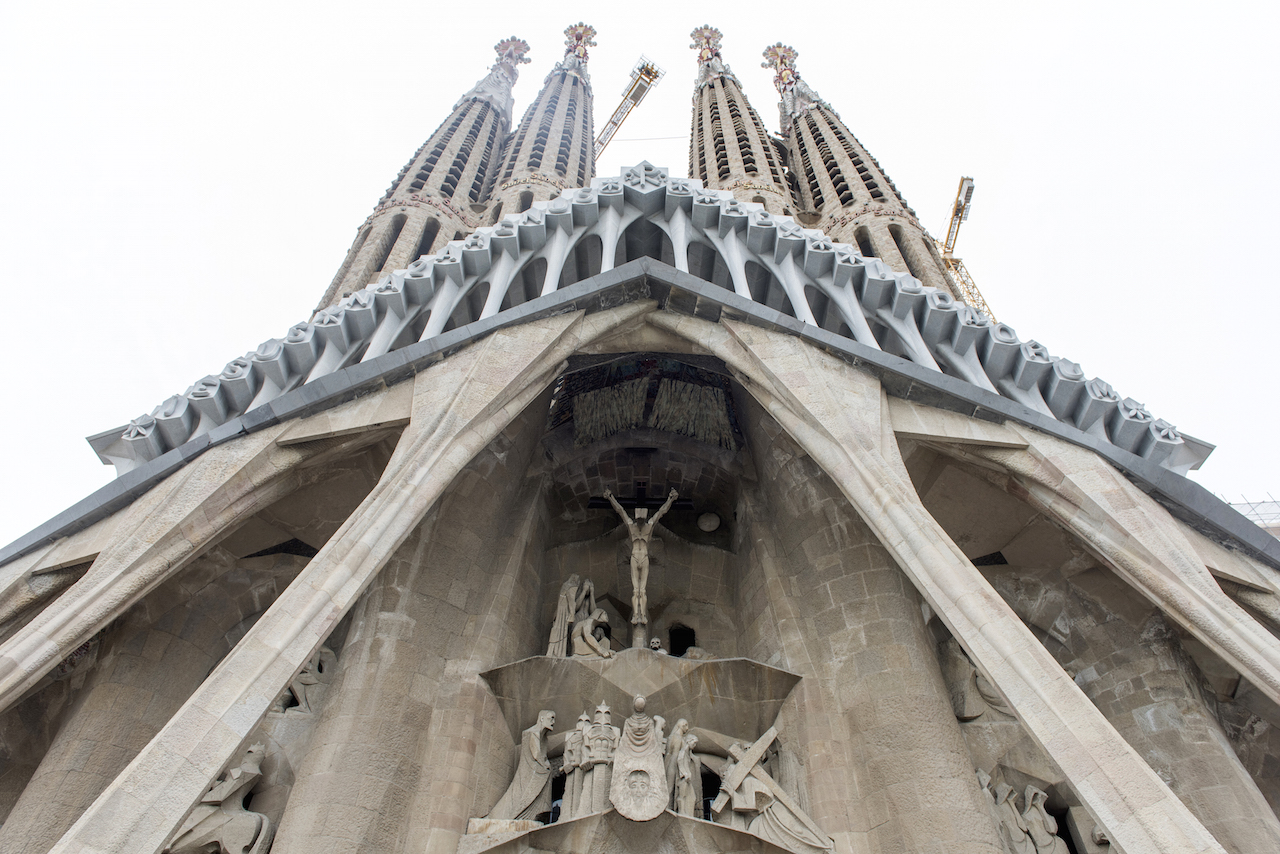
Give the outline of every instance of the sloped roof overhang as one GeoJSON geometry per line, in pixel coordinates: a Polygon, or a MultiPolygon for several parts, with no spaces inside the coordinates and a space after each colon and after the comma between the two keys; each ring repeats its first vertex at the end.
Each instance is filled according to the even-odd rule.
{"type": "MultiPolygon", "coordinates": [[[[656,260],[645,256],[494,315],[320,377],[247,412],[127,472],[0,550],[0,565],[82,529],[124,507],[209,448],[284,421],[309,416],[405,380],[494,331],[541,318],[581,310],[591,313],[641,299],[655,300],[662,309],[717,323],[723,316],[791,335],[874,374],[891,396],[997,423],[1013,421],[1097,452],[1181,520],[1216,540],[1228,541],[1280,569],[1280,542],[1199,484],[1098,437],[990,391],[801,321],[656,260]]],[[[120,427],[101,435],[120,433],[120,427]]]]}

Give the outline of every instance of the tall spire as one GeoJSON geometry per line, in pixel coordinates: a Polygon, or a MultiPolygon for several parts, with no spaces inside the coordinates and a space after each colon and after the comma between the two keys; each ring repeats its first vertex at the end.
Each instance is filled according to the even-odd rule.
{"type": "Polygon", "coordinates": [[[764,49],[762,66],[776,70],[774,81],[780,96],[779,108],[782,131],[786,141],[797,219],[822,229],[831,239],[856,245],[863,256],[879,257],[894,269],[906,270],[928,286],[947,290],[962,299],[948,276],[934,244],[876,160],[861,145],[831,107],[801,79],[796,67],[797,50],[779,42],[764,49]]]}
{"type": "Polygon", "coordinates": [[[761,203],[773,214],[790,214],[791,197],[774,144],[755,111],[742,92],[740,84],[720,55],[721,31],[706,24],[691,32],[691,48],[698,51],[698,73],[695,88],[690,150],[690,175],[701,179],[707,188],[731,190],[740,201],[761,203]]]}
{"type": "Polygon", "coordinates": [[[461,97],[444,123],[434,132],[401,171],[359,231],[339,271],[317,307],[317,311],[337,302],[343,296],[377,280],[383,272],[405,267],[419,257],[436,251],[451,239],[488,222],[478,215],[490,195],[500,149],[510,126],[513,102],[512,88],[518,77],[518,66],[527,63],[528,43],[513,36],[494,45],[497,58],[488,75],[461,97]]]}
{"type": "Polygon", "coordinates": [[[781,97],[779,105],[781,134],[785,137],[789,134],[792,119],[813,106],[829,106],[799,76],[795,66],[795,60],[799,53],[794,49],[779,42],[763,51],[765,61],[761,65],[765,68],[772,68],[776,71],[774,82],[781,97]]]}
{"type": "Polygon", "coordinates": [[[596,46],[594,27],[580,22],[565,29],[565,54],[545,79],[543,88],[528,109],[506,147],[497,176],[497,214],[525,211],[534,201],[550,199],[563,189],[587,185],[594,174],[593,96],[587,68],[588,48],[596,46]]]}

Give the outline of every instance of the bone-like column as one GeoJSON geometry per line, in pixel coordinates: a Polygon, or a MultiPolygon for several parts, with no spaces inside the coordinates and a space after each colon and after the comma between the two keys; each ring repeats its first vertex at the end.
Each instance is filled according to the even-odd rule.
{"type": "Polygon", "coordinates": [[[751,381],[745,384],[755,398],[828,473],[936,613],[1010,703],[1030,734],[1051,756],[1115,844],[1129,854],[1225,851],[1096,709],[928,513],[914,491],[900,459],[891,461],[880,446],[880,433],[850,420],[846,401],[836,392],[849,384],[841,374],[853,368],[812,350],[799,351],[786,336],[727,320],[714,324],[692,318],[658,315],[650,322],[701,344],[751,381]]]}
{"type": "MultiPolygon", "coordinates": [[[[739,614],[751,657],[766,661],[781,653],[783,666],[804,675],[793,702],[788,703],[778,724],[805,755],[810,811],[817,824],[835,840],[837,852],[893,849],[1004,853],[1003,846],[991,821],[940,672],[917,592],[833,483],[791,439],[752,405],[743,419],[759,473],[759,507],[753,507],[740,587],[746,597],[739,614]]],[[[863,376],[860,404],[874,420],[881,410],[876,381],[863,376]]]]}
{"type": "Polygon", "coordinates": [[[0,709],[9,707],[68,655],[184,565],[217,538],[298,486],[293,471],[316,452],[298,446],[281,448],[274,443],[285,427],[277,425],[209,450],[142,496],[127,511],[131,517],[118,524],[112,546],[100,554],[86,574],[50,607],[0,646],[0,709]]]}
{"type": "Polygon", "coordinates": [[[276,854],[323,851],[333,854],[375,851],[454,852],[479,789],[494,782],[474,769],[486,767],[477,745],[510,741],[504,718],[479,673],[505,662],[525,657],[545,642],[543,626],[536,624],[536,564],[543,545],[537,536],[541,480],[524,476],[545,424],[546,405],[534,405],[459,476],[460,491],[449,491],[380,572],[355,608],[340,668],[302,762],[272,850],[276,854]]]}
{"type": "Polygon", "coordinates": [[[378,484],[354,513],[172,719],[51,850],[60,854],[91,852],[138,854],[157,851],[264,715],[275,696],[311,656],[461,469],[553,380],[565,358],[586,343],[653,307],[644,301],[586,317],[581,312],[545,319],[498,332],[416,376],[413,416],[378,484]]]}
{"type": "Polygon", "coordinates": [[[277,577],[284,583],[294,577],[305,559],[286,555],[253,559],[240,564],[228,553],[217,548],[190,563],[187,574],[173,579],[127,613],[105,633],[96,667],[89,671],[83,693],[67,715],[43,760],[0,830],[0,850],[10,854],[42,854],[51,847],[201,683],[202,678],[227,649],[223,638],[241,621],[254,615],[264,594],[273,590],[277,577]]]}
{"type": "Polygon", "coordinates": [[[1223,592],[1167,512],[1104,461],[1085,450],[1056,439],[1013,425],[1032,445],[1026,450],[975,449],[973,454],[1004,466],[1019,484],[1018,495],[1059,522],[1089,545],[1107,564],[1180,625],[1223,658],[1275,702],[1280,703],[1280,641],[1223,592]]]}

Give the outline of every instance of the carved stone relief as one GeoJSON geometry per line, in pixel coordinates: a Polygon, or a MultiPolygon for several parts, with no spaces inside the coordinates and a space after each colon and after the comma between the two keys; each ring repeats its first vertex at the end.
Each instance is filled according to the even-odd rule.
{"type": "Polygon", "coordinates": [[[610,790],[610,801],[620,814],[635,821],[644,821],[657,817],[668,805],[670,793],[666,786],[666,770],[663,756],[664,742],[663,728],[665,723],[662,717],[652,717],[645,713],[646,702],[644,697],[638,696],[633,700],[633,713],[624,724],[614,757],[614,767],[610,790]]]}
{"type": "MultiPolygon", "coordinates": [[[[544,709],[535,725],[524,731],[515,778],[487,818],[470,820],[467,833],[473,837],[517,834],[537,829],[542,823],[528,820],[548,811],[556,759],[547,756],[548,744],[563,740],[562,766],[565,792],[560,803],[559,822],[572,821],[611,810],[634,822],[649,822],[667,812],[689,817],[703,817],[702,768],[718,769],[722,783],[707,819],[799,854],[816,854],[830,850],[834,844],[764,767],[776,750],[777,730],[771,727],[753,744],[744,744],[710,731],[711,748],[728,756],[697,752],[699,741],[687,719],[679,718],[668,737],[664,737],[664,718],[646,713],[647,699],[638,695],[632,699],[632,713],[621,728],[613,725],[610,707],[602,701],[592,719],[584,710],[573,729],[551,737],[555,714],[544,709]]],[[[462,846],[471,852],[475,844],[462,846]]]]}
{"type": "Polygon", "coordinates": [[[545,710],[540,713],[536,723],[524,731],[517,760],[517,768],[514,779],[506,791],[486,817],[490,819],[507,820],[535,819],[540,813],[549,812],[551,805],[551,764],[547,754],[547,736],[555,726],[555,712],[545,710]]]}
{"type": "Polygon", "coordinates": [[[275,829],[271,821],[264,815],[246,810],[243,805],[246,797],[262,776],[261,765],[266,753],[263,744],[254,744],[246,752],[240,763],[220,776],[181,826],[172,842],[166,849],[167,854],[206,854],[211,851],[220,854],[266,854],[270,848],[275,829]]]}

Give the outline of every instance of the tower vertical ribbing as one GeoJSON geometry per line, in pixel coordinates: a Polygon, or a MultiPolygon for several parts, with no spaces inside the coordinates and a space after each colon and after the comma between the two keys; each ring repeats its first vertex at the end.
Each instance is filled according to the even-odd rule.
{"type": "Polygon", "coordinates": [[[587,186],[594,175],[593,95],[587,68],[588,48],[596,46],[594,27],[580,23],[566,28],[566,54],[546,78],[542,89],[527,111],[504,149],[501,168],[496,174],[497,189],[494,195],[498,203],[497,215],[526,211],[533,202],[550,199],[563,189],[587,186]]]}
{"type": "Polygon", "coordinates": [[[781,130],[788,146],[788,161],[795,180],[793,187],[798,217],[822,229],[831,239],[855,245],[863,255],[877,256],[894,268],[908,271],[927,286],[946,290],[961,298],[948,276],[938,251],[891,180],[834,111],[799,76],[795,69],[796,50],[780,43],[765,49],[763,67],[776,69],[775,82],[781,97],[779,105],[781,130]]]}
{"type": "Polygon", "coordinates": [[[489,74],[459,99],[446,121],[434,132],[406,164],[360,229],[341,267],[316,310],[336,303],[342,296],[375,281],[382,272],[405,267],[424,254],[435,252],[460,233],[467,233],[486,222],[481,221],[492,186],[498,155],[511,123],[513,104],[512,89],[518,77],[518,65],[527,63],[529,45],[514,36],[494,46],[498,57],[489,74]]]}
{"type": "Polygon", "coordinates": [[[691,47],[699,52],[699,67],[693,102],[690,154],[690,176],[701,179],[707,188],[731,190],[740,201],[761,203],[773,214],[790,214],[791,198],[778,154],[758,115],[742,92],[740,83],[722,59],[719,48],[722,35],[715,27],[704,26],[693,30],[691,47]]]}

